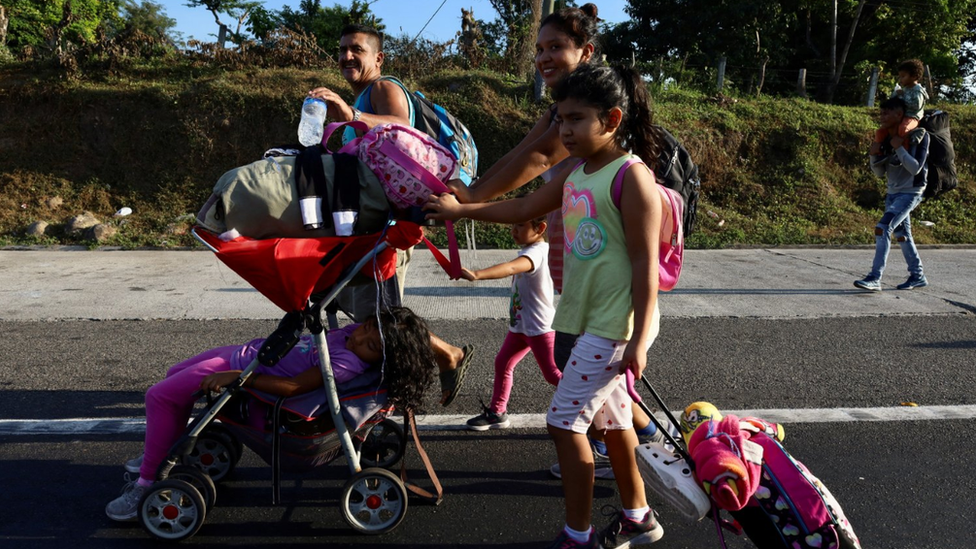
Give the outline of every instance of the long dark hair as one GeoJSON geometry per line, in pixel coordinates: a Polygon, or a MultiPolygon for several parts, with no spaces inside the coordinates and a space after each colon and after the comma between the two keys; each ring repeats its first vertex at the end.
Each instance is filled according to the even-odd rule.
{"type": "Polygon", "coordinates": [[[601,121],[607,124],[610,110],[615,107],[622,109],[623,117],[615,136],[616,144],[638,156],[653,170],[657,167],[663,137],[658,126],[653,124],[653,114],[650,94],[636,69],[621,65],[611,67],[588,64],[579,67],[565,78],[553,91],[553,98],[557,102],[572,98],[599,109],[601,121]]]}
{"type": "Polygon", "coordinates": [[[600,58],[600,51],[597,10],[596,4],[588,3],[579,8],[564,8],[546,17],[540,24],[540,29],[548,25],[554,25],[562,32],[571,38],[577,48],[582,48],[589,44],[594,44],[594,53],[590,60],[600,58]]]}
{"type": "Polygon", "coordinates": [[[377,323],[383,343],[384,356],[383,375],[387,388],[390,403],[401,409],[409,408],[421,413],[425,393],[428,387],[434,380],[434,371],[437,367],[431,346],[430,332],[424,320],[407,307],[393,307],[381,311],[378,317],[372,316],[365,321],[377,323]]]}

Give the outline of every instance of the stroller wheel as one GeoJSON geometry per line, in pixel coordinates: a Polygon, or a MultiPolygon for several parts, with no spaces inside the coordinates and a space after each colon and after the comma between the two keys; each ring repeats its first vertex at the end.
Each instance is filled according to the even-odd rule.
{"type": "Polygon", "coordinates": [[[212,479],[204,472],[196,467],[184,465],[176,465],[170,472],[167,479],[175,479],[182,480],[190,484],[199,491],[205,502],[207,511],[210,512],[215,504],[216,496],[216,488],[212,479]]]}
{"type": "Polygon", "coordinates": [[[170,541],[178,541],[191,537],[199,530],[206,518],[206,505],[199,491],[191,484],[182,480],[165,480],[156,483],[145,493],[139,503],[138,514],[139,520],[145,530],[154,537],[170,541]]]}
{"type": "Polygon", "coordinates": [[[234,435],[230,429],[223,425],[218,420],[210,424],[206,430],[208,432],[212,432],[217,433],[227,438],[236,450],[238,461],[243,455],[244,445],[237,436],[234,435]]]}
{"type": "Polygon", "coordinates": [[[393,419],[387,418],[376,424],[367,434],[360,446],[360,460],[364,467],[375,467],[388,468],[398,463],[404,454],[407,442],[403,427],[393,419]]]}
{"type": "Polygon", "coordinates": [[[220,431],[208,429],[199,436],[195,445],[191,452],[183,458],[182,464],[193,466],[207,474],[216,484],[231,474],[240,458],[240,455],[231,437],[220,431]]]}
{"type": "Polygon", "coordinates": [[[351,527],[361,533],[373,535],[381,534],[391,531],[401,523],[405,516],[408,504],[406,489],[398,477],[385,469],[369,468],[354,475],[345,485],[342,492],[340,503],[344,518],[351,527]]]}

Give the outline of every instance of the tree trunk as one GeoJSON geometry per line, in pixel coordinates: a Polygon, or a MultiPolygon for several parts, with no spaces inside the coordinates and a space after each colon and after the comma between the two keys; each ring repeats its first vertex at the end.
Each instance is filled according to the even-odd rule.
{"type": "Polygon", "coordinates": [[[828,103],[832,103],[835,91],[839,83],[850,47],[852,43],[862,10],[866,0],[860,0],[853,20],[850,27],[847,40],[845,44],[830,85],[828,89],[828,103]]]}
{"type": "Polygon", "coordinates": [[[764,85],[765,73],[767,65],[770,59],[768,55],[762,60],[759,76],[759,81],[756,92],[757,97],[761,95],[762,89],[764,85]]]}
{"type": "Polygon", "coordinates": [[[6,8],[0,5],[0,46],[4,45],[6,41],[9,18],[7,15],[6,8]]]}

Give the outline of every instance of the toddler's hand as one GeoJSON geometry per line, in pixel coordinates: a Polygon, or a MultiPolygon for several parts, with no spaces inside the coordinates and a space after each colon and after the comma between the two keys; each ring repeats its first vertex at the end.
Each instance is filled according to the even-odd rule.
{"type": "Polygon", "coordinates": [[[904,142],[904,138],[903,138],[899,136],[893,136],[890,142],[893,150],[896,150],[902,146],[904,142]]]}
{"type": "Polygon", "coordinates": [[[460,204],[454,195],[446,193],[438,195],[431,195],[422,210],[428,211],[425,219],[448,220],[455,220],[461,217],[460,210],[460,204]]]}

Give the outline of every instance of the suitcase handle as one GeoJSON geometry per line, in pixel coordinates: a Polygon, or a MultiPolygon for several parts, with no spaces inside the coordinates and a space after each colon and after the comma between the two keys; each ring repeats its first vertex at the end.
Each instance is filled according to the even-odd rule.
{"type": "MultiPolygon", "coordinates": [[[[664,436],[673,446],[676,452],[680,453],[693,471],[696,466],[685,446],[683,438],[679,443],[654,415],[649,408],[643,401],[635,386],[635,377],[631,369],[627,369],[626,376],[627,392],[661,432],[664,436]]],[[[645,377],[641,376],[640,378],[644,385],[650,392],[656,401],[659,407],[676,427],[680,425],[678,421],[657,392],[645,377]]]]}

